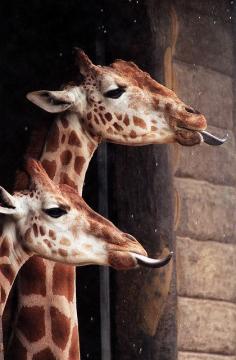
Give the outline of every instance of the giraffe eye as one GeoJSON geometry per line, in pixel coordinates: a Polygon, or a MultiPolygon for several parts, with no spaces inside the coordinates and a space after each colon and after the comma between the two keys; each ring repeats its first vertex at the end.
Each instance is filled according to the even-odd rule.
{"type": "Polygon", "coordinates": [[[111,90],[108,91],[104,93],[104,96],[109,98],[116,99],[120,97],[125,91],[125,88],[123,87],[118,87],[118,88],[111,90]]]}
{"type": "Polygon", "coordinates": [[[44,209],[43,211],[48,215],[51,217],[56,218],[58,218],[68,213],[67,212],[65,209],[63,209],[58,207],[56,208],[44,209]]]}

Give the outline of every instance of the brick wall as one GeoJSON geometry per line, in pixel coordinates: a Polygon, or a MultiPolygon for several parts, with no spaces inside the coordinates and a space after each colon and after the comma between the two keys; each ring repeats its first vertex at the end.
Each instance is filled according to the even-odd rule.
{"type": "Polygon", "coordinates": [[[205,144],[191,148],[174,147],[173,156],[175,168],[176,208],[178,222],[176,232],[177,281],[178,303],[178,360],[236,360],[236,283],[235,279],[236,261],[236,234],[235,230],[236,206],[236,171],[235,138],[233,112],[234,61],[232,11],[234,1],[208,1],[180,0],[174,5],[178,21],[178,35],[173,58],[173,87],[181,99],[207,116],[210,131],[221,136],[228,132],[229,138],[226,144],[220,147],[211,147],[205,144]]]}

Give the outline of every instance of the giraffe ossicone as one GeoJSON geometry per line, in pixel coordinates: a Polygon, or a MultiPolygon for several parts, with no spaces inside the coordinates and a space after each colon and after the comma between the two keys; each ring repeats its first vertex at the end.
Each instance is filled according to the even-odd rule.
{"type": "MultiPolygon", "coordinates": [[[[0,213],[5,215],[2,221],[2,232],[0,246],[0,273],[1,285],[6,295],[7,290],[4,286],[3,278],[7,268],[7,274],[11,273],[11,277],[13,281],[18,270],[29,257],[36,254],[42,257],[55,261],[78,266],[91,264],[112,266],[117,269],[125,269],[134,268],[139,264],[152,267],[160,267],[169,262],[171,255],[161,260],[149,259],[146,252],[140,243],[132,236],[121,231],[110,222],[92,210],[75,190],[67,185],[57,185],[50,179],[40,163],[35,160],[29,159],[27,165],[27,170],[31,178],[32,186],[30,190],[9,194],[4,188],[0,187],[0,213]]],[[[7,275],[8,286],[12,283],[7,275]]]]}
{"type": "Polygon", "coordinates": [[[156,144],[178,142],[183,145],[195,145],[204,141],[210,145],[219,145],[225,142],[226,138],[220,139],[210,133],[205,131],[207,126],[205,117],[198,111],[188,106],[177,97],[175,93],[157,82],[131,62],[117,60],[109,66],[95,66],[82,50],[77,49],[77,62],[83,79],[79,84],[73,83],[66,85],[62,91],[50,91],[44,90],[32,92],[26,95],[28,99],[48,112],[57,113],[67,111],[77,114],[79,118],[83,120],[85,126],[92,135],[104,140],[125,145],[135,145],[156,144]]]}

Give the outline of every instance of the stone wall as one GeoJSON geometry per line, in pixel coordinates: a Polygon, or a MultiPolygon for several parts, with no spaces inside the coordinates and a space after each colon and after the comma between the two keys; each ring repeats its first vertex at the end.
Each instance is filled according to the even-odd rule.
{"type": "Polygon", "coordinates": [[[236,259],[236,237],[235,226],[236,204],[236,184],[235,123],[233,117],[234,58],[232,12],[233,1],[179,1],[175,3],[178,35],[173,57],[173,87],[181,99],[206,115],[212,132],[221,136],[228,132],[229,138],[226,144],[220,147],[211,147],[205,144],[195,148],[183,148],[177,145],[173,147],[173,161],[175,169],[176,204],[176,248],[177,270],[178,314],[178,360],[236,360],[236,283],[235,279],[236,259]]]}

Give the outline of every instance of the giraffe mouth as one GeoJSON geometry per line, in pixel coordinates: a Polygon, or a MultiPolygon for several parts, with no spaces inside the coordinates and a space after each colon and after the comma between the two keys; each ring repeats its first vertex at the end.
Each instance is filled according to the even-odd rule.
{"type": "Polygon", "coordinates": [[[155,259],[139,254],[131,252],[130,253],[136,260],[138,265],[150,268],[159,268],[164,266],[168,264],[171,259],[173,255],[173,252],[170,252],[168,255],[161,259],[155,259]]]}
{"type": "Polygon", "coordinates": [[[223,144],[226,142],[228,138],[228,134],[227,133],[225,137],[221,138],[218,137],[205,130],[196,130],[187,128],[185,127],[179,126],[177,127],[176,136],[177,140],[180,144],[185,145],[189,145],[189,146],[201,143],[201,142],[205,142],[206,144],[214,146],[218,146],[223,144]]]}

